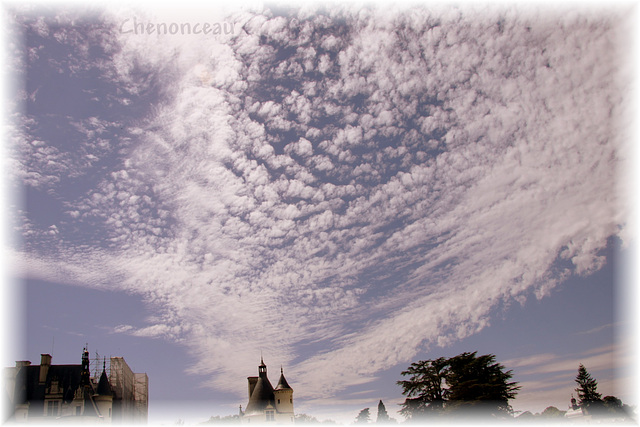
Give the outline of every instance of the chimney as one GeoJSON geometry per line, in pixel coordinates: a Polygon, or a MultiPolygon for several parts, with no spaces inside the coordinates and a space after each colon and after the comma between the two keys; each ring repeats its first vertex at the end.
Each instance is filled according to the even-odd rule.
{"type": "Polygon", "coordinates": [[[31,364],[31,362],[27,360],[23,360],[25,361],[16,361],[16,368],[21,368],[25,366],[30,366],[31,364]]]}
{"type": "Polygon", "coordinates": [[[46,381],[47,376],[49,368],[51,365],[52,356],[48,354],[41,354],[41,360],[39,374],[39,383],[43,385],[46,381]]]}

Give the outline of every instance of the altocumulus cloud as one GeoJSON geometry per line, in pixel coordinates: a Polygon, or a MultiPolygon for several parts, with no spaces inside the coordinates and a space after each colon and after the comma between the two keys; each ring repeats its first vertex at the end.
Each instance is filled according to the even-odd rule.
{"type": "Polygon", "coordinates": [[[496,305],[542,295],[569,275],[595,272],[604,262],[598,254],[612,235],[627,240],[626,219],[629,209],[619,191],[617,174],[625,165],[626,84],[619,29],[624,12],[545,14],[514,9],[411,8],[395,10],[345,7],[329,10],[309,8],[231,13],[224,21],[235,24],[234,34],[197,43],[179,38],[128,37],[117,29],[124,16],[105,13],[93,19],[63,15],[54,20],[24,13],[14,23],[15,30],[27,33],[26,57],[11,64],[15,72],[35,73],[36,64],[58,70],[60,84],[80,84],[81,111],[45,111],[43,98],[51,87],[28,87],[17,96],[29,109],[16,109],[12,138],[14,183],[58,202],[59,212],[47,221],[23,210],[13,216],[24,242],[13,250],[14,261],[30,274],[139,294],[158,312],[154,324],[113,326],[116,332],[182,341],[197,356],[191,370],[213,374],[209,385],[246,392],[237,382],[260,348],[288,366],[297,379],[296,392],[305,397],[325,397],[343,387],[368,381],[379,371],[410,359],[422,348],[461,339],[486,327],[496,305]],[[65,129],[65,139],[45,134],[47,129],[65,129]],[[100,83],[81,86],[89,76],[100,83]]]}

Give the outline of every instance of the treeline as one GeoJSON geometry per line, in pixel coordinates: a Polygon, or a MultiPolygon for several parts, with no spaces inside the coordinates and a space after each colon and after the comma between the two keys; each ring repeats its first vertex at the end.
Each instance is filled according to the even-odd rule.
{"type": "MultiPolygon", "coordinates": [[[[491,354],[478,356],[476,352],[466,352],[450,358],[430,359],[413,363],[401,375],[408,378],[397,382],[406,398],[400,411],[406,422],[444,421],[452,418],[460,421],[471,420],[475,423],[484,421],[511,420],[525,421],[530,420],[544,421],[548,420],[559,421],[565,419],[587,417],[595,420],[626,421],[633,421],[633,409],[614,396],[602,396],[597,391],[597,381],[589,374],[584,366],[580,364],[575,378],[577,399],[572,396],[571,407],[565,412],[551,405],[538,415],[527,411],[518,415],[508,402],[515,398],[520,388],[517,382],[511,381],[512,372],[496,361],[496,356],[491,354]]],[[[378,406],[377,423],[392,423],[396,420],[390,419],[381,400],[378,406]]],[[[373,422],[368,408],[364,408],[355,419],[356,424],[373,422]]]]}
{"type": "MultiPolygon", "coordinates": [[[[511,381],[513,373],[497,362],[494,354],[479,355],[475,352],[465,352],[453,357],[424,360],[413,363],[400,374],[407,379],[396,381],[406,397],[399,412],[406,422],[446,421],[452,418],[457,421],[489,422],[514,420],[519,421],[551,421],[555,422],[572,418],[586,417],[596,420],[629,422],[633,420],[633,409],[614,396],[602,396],[597,390],[597,381],[589,374],[584,366],[580,363],[575,381],[578,386],[575,390],[577,399],[571,395],[571,407],[565,412],[553,406],[547,407],[542,413],[534,414],[528,411],[520,414],[515,413],[508,401],[515,398],[521,387],[517,382],[511,381]]],[[[383,424],[394,424],[399,422],[390,417],[382,400],[378,402],[377,414],[374,420],[369,407],[361,410],[354,421],[354,424],[378,423],[383,424]]],[[[320,422],[315,417],[305,414],[296,414],[295,424],[337,424],[330,420],[320,422]]],[[[219,423],[240,423],[239,416],[214,417],[202,424],[219,423]]]]}

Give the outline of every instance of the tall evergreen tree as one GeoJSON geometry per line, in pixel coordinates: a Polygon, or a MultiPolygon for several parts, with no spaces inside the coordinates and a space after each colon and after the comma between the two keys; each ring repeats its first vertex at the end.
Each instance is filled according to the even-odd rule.
{"type": "Polygon", "coordinates": [[[580,364],[575,381],[579,386],[575,390],[578,396],[578,404],[583,408],[587,410],[595,404],[602,402],[601,394],[597,392],[597,381],[589,374],[584,365],[580,364]]]}
{"type": "Polygon", "coordinates": [[[366,409],[361,410],[356,419],[355,423],[358,424],[363,423],[365,424],[370,422],[370,409],[368,408],[364,408],[366,409]]]}
{"type": "Polygon", "coordinates": [[[379,423],[384,423],[389,422],[390,418],[382,401],[383,400],[380,400],[378,406],[377,417],[376,422],[379,423]]]}

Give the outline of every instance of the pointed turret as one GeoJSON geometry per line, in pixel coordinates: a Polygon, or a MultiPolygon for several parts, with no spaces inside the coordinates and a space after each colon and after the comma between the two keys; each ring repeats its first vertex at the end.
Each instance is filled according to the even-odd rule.
{"type": "Polygon", "coordinates": [[[107,395],[111,396],[112,395],[112,391],[108,377],[106,373],[106,361],[103,361],[103,370],[98,383],[97,392],[98,395],[107,395]]]}
{"type": "Polygon", "coordinates": [[[103,370],[98,383],[96,396],[94,394],[94,400],[96,403],[99,415],[110,422],[112,417],[113,399],[114,394],[111,387],[106,371],[106,358],[103,362],[103,370]]]}
{"type": "Polygon", "coordinates": [[[293,398],[293,390],[289,385],[284,375],[282,366],[281,368],[281,373],[279,381],[274,392],[276,402],[277,418],[279,422],[289,423],[294,421],[293,398]]]}
{"type": "Polygon", "coordinates": [[[278,384],[277,385],[275,389],[275,390],[290,389],[292,389],[291,388],[287,382],[285,377],[283,373],[283,369],[281,366],[281,373],[278,384]]]}

